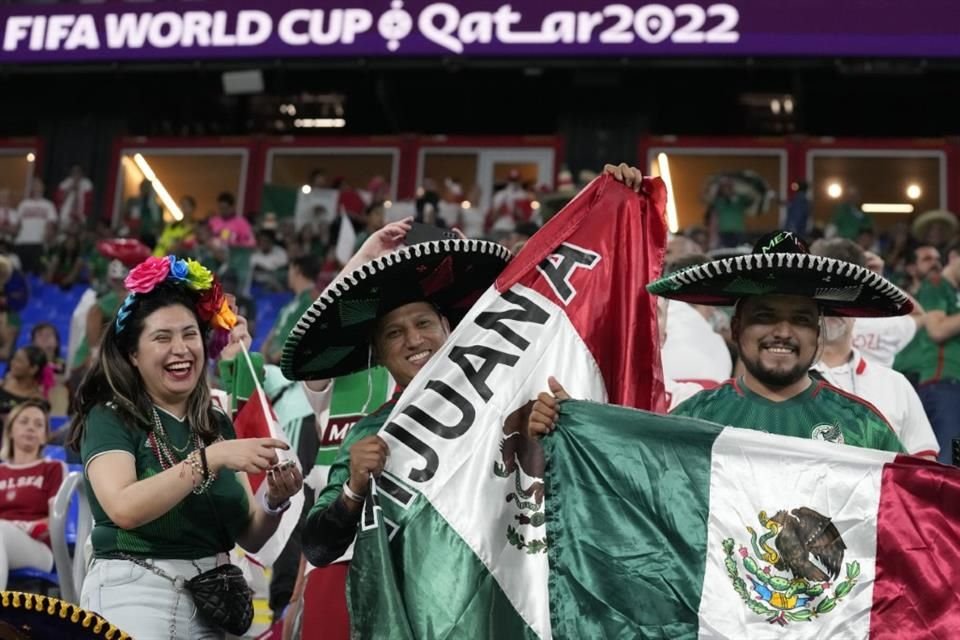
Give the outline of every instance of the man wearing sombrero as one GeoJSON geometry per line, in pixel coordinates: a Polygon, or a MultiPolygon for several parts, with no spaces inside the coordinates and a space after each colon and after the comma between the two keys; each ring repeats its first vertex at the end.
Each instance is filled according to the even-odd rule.
{"type": "MultiPolygon", "coordinates": [[[[400,388],[405,387],[445,342],[451,330],[495,279],[510,259],[510,251],[496,243],[462,238],[433,240],[401,247],[341,275],[303,314],[284,346],[280,367],[285,377],[294,380],[326,380],[368,369],[375,364],[384,365],[400,388]]],[[[331,466],[326,487],[319,494],[302,530],[303,555],[314,565],[322,567],[340,559],[348,549],[356,533],[371,472],[375,476],[383,469],[388,453],[387,444],[376,435],[385,422],[400,394],[396,394],[391,400],[352,427],[331,466]]],[[[330,588],[330,597],[344,598],[342,578],[338,595],[330,588]]],[[[336,629],[327,629],[330,637],[341,637],[336,629]]]]}
{"type": "Polygon", "coordinates": [[[113,625],[101,616],[59,599],[40,595],[3,590],[0,594],[0,640],[47,640],[51,639],[96,640],[104,638],[115,640],[128,640],[132,637],[113,625]]]}
{"type": "MultiPolygon", "coordinates": [[[[884,278],[859,266],[826,257],[811,255],[801,241],[791,232],[775,232],[759,240],[751,254],[718,260],[681,270],[647,285],[652,294],[696,304],[737,307],[730,327],[746,372],[716,388],[700,392],[679,405],[672,413],[739,427],[751,428],[780,434],[898,452],[905,451],[883,416],[869,404],[810,376],[809,371],[820,350],[821,315],[860,316],[888,316],[909,313],[911,304],[903,292],[884,278]]],[[[557,400],[567,397],[561,386],[551,379],[551,394],[542,393],[535,404],[528,427],[531,434],[540,435],[551,431],[557,418],[557,400]]]]}

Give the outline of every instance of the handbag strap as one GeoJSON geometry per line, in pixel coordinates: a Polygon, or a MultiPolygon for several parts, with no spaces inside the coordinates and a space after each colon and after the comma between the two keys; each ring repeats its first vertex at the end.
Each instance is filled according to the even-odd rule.
{"type": "Polygon", "coordinates": [[[119,555],[121,559],[129,561],[150,571],[156,575],[170,581],[178,591],[184,589],[187,579],[182,576],[172,576],[157,566],[153,563],[141,558],[140,558],[123,553],[119,555]]]}

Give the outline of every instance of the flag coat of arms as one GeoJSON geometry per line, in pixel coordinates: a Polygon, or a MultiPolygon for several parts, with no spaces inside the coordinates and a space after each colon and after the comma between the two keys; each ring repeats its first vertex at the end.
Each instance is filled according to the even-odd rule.
{"type": "Polygon", "coordinates": [[[520,435],[536,395],[547,388],[547,376],[558,375],[572,396],[662,411],[664,399],[654,301],[644,286],[658,276],[666,238],[664,217],[665,189],[660,179],[645,179],[641,195],[606,176],[595,180],[533,238],[460,323],[447,342],[405,390],[380,434],[391,450],[387,466],[367,507],[355,548],[348,598],[356,638],[459,638],[467,628],[471,637],[552,637],[543,476],[544,458],[541,445],[520,435]]]}

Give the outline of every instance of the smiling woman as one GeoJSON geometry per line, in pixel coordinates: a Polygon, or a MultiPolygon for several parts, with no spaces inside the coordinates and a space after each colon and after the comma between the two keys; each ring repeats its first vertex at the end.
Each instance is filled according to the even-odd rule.
{"type": "Polygon", "coordinates": [[[248,589],[240,577],[238,587],[214,595],[231,615],[219,619],[204,608],[205,601],[191,590],[191,578],[222,585],[232,574],[224,555],[237,544],[255,553],[274,532],[290,497],[303,487],[297,467],[277,468],[277,449],[289,446],[272,438],[237,439],[229,417],[213,405],[205,373],[208,358],[229,342],[249,341],[245,320],[235,317],[214,276],[199,264],[170,257],[148,259],[132,270],[124,283],[130,292],[102,339],[98,360],[77,393],[79,411],[69,441],[82,452],[95,526],[92,535],[94,561],[84,581],[80,602],[137,638],[223,638],[223,630],[242,636],[253,616],[248,589]],[[261,505],[255,501],[245,472],[268,471],[266,498],[261,505]]]}

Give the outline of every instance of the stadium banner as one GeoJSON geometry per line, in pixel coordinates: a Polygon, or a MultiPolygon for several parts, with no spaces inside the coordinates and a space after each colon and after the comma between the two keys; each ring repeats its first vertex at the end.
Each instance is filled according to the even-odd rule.
{"type": "Polygon", "coordinates": [[[947,57],[960,55],[960,40],[955,33],[955,7],[952,0],[914,0],[910,2],[884,2],[881,11],[872,3],[838,3],[834,0],[775,2],[768,0],[613,2],[598,0],[498,0],[461,0],[455,3],[424,0],[336,0],[320,3],[277,0],[267,3],[250,0],[162,0],[140,4],[112,2],[101,4],[7,5],[0,7],[0,64],[44,62],[101,62],[306,57],[321,58],[459,56],[495,57],[632,56],[832,56],[947,57]]]}

